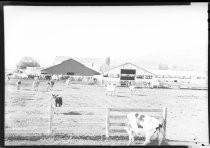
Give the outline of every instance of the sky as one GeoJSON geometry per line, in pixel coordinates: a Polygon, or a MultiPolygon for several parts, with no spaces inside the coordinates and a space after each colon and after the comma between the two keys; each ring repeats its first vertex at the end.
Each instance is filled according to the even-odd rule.
{"type": "Polygon", "coordinates": [[[56,56],[105,58],[109,56],[113,59],[136,59],[146,61],[169,64],[190,64],[198,65],[200,68],[207,69],[208,33],[208,15],[207,11],[208,3],[192,3],[191,5],[181,6],[55,6],[4,6],[5,47],[5,68],[14,68],[16,63],[20,61],[22,57],[31,56],[41,64],[41,66],[46,67],[52,64],[56,56]]]}

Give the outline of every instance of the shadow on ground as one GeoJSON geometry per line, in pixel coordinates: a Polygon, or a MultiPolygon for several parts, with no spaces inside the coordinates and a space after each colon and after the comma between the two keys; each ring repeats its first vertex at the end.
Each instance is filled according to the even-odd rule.
{"type": "Polygon", "coordinates": [[[128,96],[116,95],[116,97],[120,97],[129,98],[128,96]]]}

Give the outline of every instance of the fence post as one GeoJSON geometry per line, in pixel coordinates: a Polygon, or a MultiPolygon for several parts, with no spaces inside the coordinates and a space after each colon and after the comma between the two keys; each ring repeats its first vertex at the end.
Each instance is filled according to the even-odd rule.
{"type": "Polygon", "coordinates": [[[163,112],[163,129],[164,127],[163,139],[166,139],[166,129],[167,115],[167,107],[164,107],[163,112]]]}
{"type": "Polygon", "coordinates": [[[106,121],[106,138],[110,137],[109,136],[109,118],[110,112],[110,108],[107,108],[107,112],[106,121]]]}
{"type": "Polygon", "coordinates": [[[50,135],[52,135],[52,126],[53,118],[54,110],[52,102],[52,99],[51,101],[50,114],[50,135]]]}

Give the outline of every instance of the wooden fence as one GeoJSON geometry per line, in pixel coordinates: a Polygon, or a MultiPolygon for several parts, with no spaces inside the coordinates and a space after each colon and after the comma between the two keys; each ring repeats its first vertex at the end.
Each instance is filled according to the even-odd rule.
{"type": "Polygon", "coordinates": [[[152,113],[154,115],[150,115],[162,121],[163,127],[163,137],[165,140],[166,134],[166,129],[167,109],[166,107],[162,109],[143,109],[137,108],[139,109],[129,108],[107,108],[106,123],[106,135],[107,139],[109,137],[111,133],[117,133],[115,132],[122,133],[126,133],[125,129],[123,129],[126,123],[126,116],[128,112],[146,112],[148,115],[152,113]],[[116,129],[116,127],[120,127],[120,129],[116,129]],[[159,113],[157,114],[159,115],[155,115],[154,113],[159,113]],[[114,127],[115,127],[115,129],[111,128],[114,127]]]}
{"type": "MultiPolygon", "coordinates": [[[[126,116],[128,112],[145,112],[149,115],[153,116],[158,119],[161,119],[163,123],[164,135],[164,139],[166,136],[166,128],[167,108],[161,109],[138,109],[116,108],[105,108],[83,107],[79,107],[79,108],[63,106],[61,107],[54,107],[51,103],[50,114],[48,114],[48,118],[38,115],[31,117],[25,117],[22,119],[34,118],[32,122],[28,125],[32,128],[21,129],[20,127],[18,130],[11,129],[6,130],[6,133],[18,133],[22,134],[37,133],[47,133],[51,135],[55,133],[81,134],[86,133],[84,134],[100,133],[100,135],[104,133],[106,135],[107,139],[112,132],[116,134],[121,133],[127,134],[123,127],[126,122],[126,116]],[[68,113],[78,113],[73,115],[68,113]]],[[[30,111],[31,109],[26,107],[22,109],[22,111],[26,110],[30,111]]]]}
{"type": "Polygon", "coordinates": [[[52,135],[55,133],[64,133],[75,134],[92,133],[103,133],[105,130],[105,124],[106,116],[105,112],[106,108],[83,107],[74,108],[70,107],[55,107],[51,104],[50,118],[49,123],[49,134],[52,135]],[[71,113],[70,117],[69,115],[65,116],[66,113],[71,113]]]}

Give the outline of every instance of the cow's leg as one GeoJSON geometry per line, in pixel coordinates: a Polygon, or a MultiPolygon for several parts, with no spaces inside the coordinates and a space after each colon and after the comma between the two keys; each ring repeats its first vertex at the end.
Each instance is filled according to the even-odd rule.
{"type": "Polygon", "coordinates": [[[129,136],[129,141],[127,145],[130,145],[134,140],[133,132],[132,132],[129,124],[123,129],[125,129],[129,136]]]}
{"type": "Polygon", "coordinates": [[[150,139],[154,133],[155,130],[148,130],[150,131],[146,131],[145,142],[141,145],[146,145],[150,143],[150,139]]]}
{"type": "Polygon", "coordinates": [[[158,145],[161,145],[163,141],[163,136],[162,132],[159,132],[158,135],[158,145]]]}

